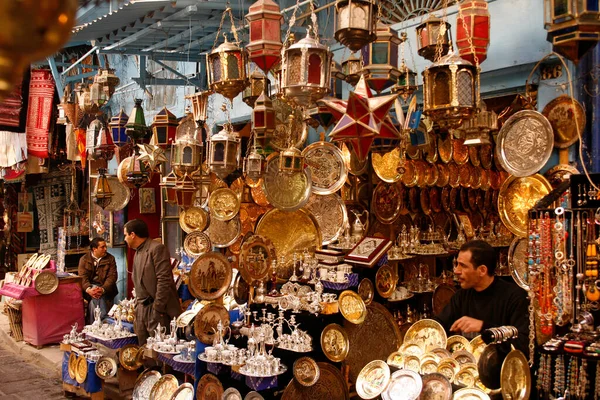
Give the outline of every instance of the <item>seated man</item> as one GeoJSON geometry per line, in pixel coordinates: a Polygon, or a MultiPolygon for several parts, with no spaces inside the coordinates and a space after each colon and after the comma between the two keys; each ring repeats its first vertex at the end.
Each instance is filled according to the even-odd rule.
{"type": "Polygon", "coordinates": [[[107,245],[105,240],[100,237],[95,237],[90,244],[90,252],[81,257],[78,267],[78,275],[83,277],[82,289],[84,290],[84,297],[89,301],[88,318],[88,323],[92,323],[94,319],[94,309],[99,305],[101,312],[101,318],[105,317],[112,306],[114,298],[118,293],[116,282],[118,277],[115,257],[107,253],[107,245]]]}
{"type": "Polygon", "coordinates": [[[496,267],[496,256],[493,247],[483,240],[473,240],[464,244],[460,249],[454,271],[458,278],[461,288],[454,294],[449,303],[435,319],[442,324],[447,332],[456,332],[472,339],[488,328],[503,326],[515,326],[520,334],[512,343],[527,356],[528,351],[529,318],[528,307],[529,303],[527,292],[513,283],[506,281],[494,276],[496,267]]]}

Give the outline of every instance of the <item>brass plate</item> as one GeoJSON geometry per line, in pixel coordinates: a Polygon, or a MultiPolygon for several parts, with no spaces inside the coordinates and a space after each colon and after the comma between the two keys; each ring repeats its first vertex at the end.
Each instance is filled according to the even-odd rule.
{"type": "Polygon", "coordinates": [[[453,138],[452,142],[453,150],[452,159],[457,165],[461,165],[466,163],[469,159],[469,151],[468,147],[464,145],[464,139],[459,139],[453,138]]]}
{"type": "Polygon", "coordinates": [[[197,386],[196,395],[196,400],[204,400],[221,399],[224,393],[223,387],[218,377],[210,373],[205,373],[200,379],[197,386]]]}
{"type": "Polygon", "coordinates": [[[465,164],[459,165],[458,168],[458,184],[463,187],[466,188],[470,187],[472,170],[470,164],[466,163],[465,164]]]}
{"type": "Polygon", "coordinates": [[[404,356],[401,352],[397,351],[395,351],[390,354],[387,359],[387,364],[398,368],[404,368],[404,356]]]}
{"type": "Polygon", "coordinates": [[[269,202],[263,189],[263,179],[261,178],[258,182],[258,186],[251,186],[251,192],[252,198],[256,204],[262,207],[264,207],[271,206],[270,202],[269,202]]]}
{"type": "Polygon", "coordinates": [[[484,144],[479,147],[480,152],[479,156],[481,165],[484,169],[488,170],[492,168],[493,162],[493,148],[491,144],[484,144]]]}
{"type": "Polygon", "coordinates": [[[417,186],[420,188],[424,187],[429,178],[430,171],[429,164],[422,160],[415,160],[414,162],[417,178],[417,186]]]}
{"type": "Polygon", "coordinates": [[[269,202],[275,207],[285,211],[294,211],[300,209],[307,203],[311,193],[312,181],[310,169],[305,168],[303,172],[287,173],[279,171],[279,153],[273,153],[266,159],[266,167],[263,179],[263,190],[269,202]]]}
{"type": "Polygon", "coordinates": [[[201,231],[205,229],[208,221],[208,214],[202,209],[198,207],[191,207],[186,210],[181,210],[179,217],[179,225],[186,233],[190,233],[196,231],[201,231]]]}
{"type": "Polygon", "coordinates": [[[446,139],[442,139],[441,135],[438,138],[438,147],[439,157],[441,161],[445,164],[449,163],[453,157],[453,153],[452,136],[450,133],[446,137],[446,139]]]}
{"type": "Polygon", "coordinates": [[[325,362],[316,363],[320,371],[320,376],[316,383],[309,387],[302,386],[297,380],[292,379],[287,386],[280,400],[313,400],[317,399],[326,400],[350,400],[349,392],[343,376],[339,370],[334,366],[325,362]]]}
{"type": "Polygon", "coordinates": [[[171,399],[172,395],[176,392],[179,386],[178,381],[176,377],[170,374],[167,374],[160,377],[153,386],[150,392],[149,400],[156,400],[171,399]]]}
{"type": "Polygon", "coordinates": [[[52,293],[58,288],[59,284],[59,280],[55,273],[50,271],[42,271],[37,274],[34,279],[35,288],[39,293],[43,295],[47,295],[52,293]]]}
{"type": "Polygon", "coordinates": [[[529,242],[527,238],[515,238],[511,243],[508,252],[508,264],[511,275],[517,284],[522,288],[528,291],[530,290],[529,281],[528,250],[528,244],[529,242]]]}
{"type": "Polygon", "coordinates": [[[319,195],[327,195],[336,192],[343,186],[347,176],[347,172],[343,157],[341,150],[331,143],[320,141],[307,146],[301,153],[305,158],[305,163],[311,171],[312,192],[319,195]]]}
{"type": "Polygon", "coordinates": [[[380,182],[376,187],[373,194],[372,204],[375,216],[381,222],[385,224],[391,224],[397,219],[400,214],[401,202],[401,198],[397,184],[391,184],[384,182],[380,182]]]}
{"type": "Polygon", "coordinates": [[[470,343],[473,355],[474,355],[477,361],[479,361],[479,358],[484,349],[485,349],[486,345],[482,338],[481,339],[481,335],[478,335],[478,336],[471,340],[470,343]]]}
{"type": "Polygon", "coordinates": [[[532,175],[539,171],[546,163],[550,157],[554,143],[554,139],[552,127],[544,115],[536,111],[524,110],[516,113],[507,120],[499,131],[497,139],[496,154],[497,159],[504,170],[517,177],[524,177],[532,175]]]}
{"type": "Polygon", "coordinates": [[[183,383],[183,385],[182,383],[172,395],[170,399],[171,400],[186,400],[193,399],[194,397],[194,388],[192,384],[187,382],[183,383]]]}
{"type": "Polygon", "coordinates": [[[386,360],[390,353],[398,350],[402,342],[402,338],[400,330],[393,316],[383,305],[374,302],[367,306],[367,316],[364,322],[360,325],[356,325],[349,322],[344,323],[348,337],[350,346],[348,354],[344,362],[345,365],[349,366],[349,379],[351,383],[355,382],[360,372],[365,365],[371,361],[376,360],[386,360]],[[377,341],[372,339],[377,337],[377,341]]]}
{"type": "Polygon", "coordinates": [[[453,396],[453,400],[490,400],[489,395],[479,389],[475,388],[464,388],[456,391],[453,396]]]}
{"type": "Polygon", "coordinates": [[[95,371],[97,376],[104,380],[111,377],[115,376],[117,372],[118,368],[116,361],[110,357],[102,357],[96,362],[95,371]]]}
{"type": "Polygon", "coordinates": [[[468,339],[463,336],[459,335],[455,335],[448,337],[447,342],[446,349],[452,353],[463,350],[470,352],[472,351],[471,346],[468,339]]]}
{"type": "Polygon", "coordinates": [[[402,177],[402,161],[399,148],[396,148],[391,151],[386,153],[371,153],[371,162],[376,175],[383,181],[389,183],[394,183],[399,181],[402,177]]]}
{"type": "Polygon", "coordinates": [[[230,387],[224,391],[222,398],[222,400],[243,400],[243,399],[239,390],[233,387],[230,387]]]}
{"type": "Polygon", "coordinates": [[[438,160],[437,139],[437,135],[431,132],[427,132],[426,134],[428,137],[428,143],[423,149],[423,156],[425,160],[429,163],[433,164],[438,160]]]}
{"type": "Polygon", "coordinates": [[[130,371],[134,371],[138,369],[141,365],[137,359],[138,352],[140,351],[140,346],[133,344],[129,344],[119,349],[119,363],[126,369],[130,371]]]}
{"type": "Polygon", "coordinates": [[[490,171],[485,169],[480,169],[481,175],[481,182],[480,189],[486,191],[491,188],[490,179],[490,171]]]}
{"type": "Polygon", "coordinates": [[[205,233],[208,235],[213,246],[219,248],[224,248],[230,246],[237,241],[241,233],[241,223],[239,218],[237,217],[227,221],[212,220],[205,233]]]}
{"type": "Polygon", "coordinates": [[[217,329],[217,325],[220,319],[222,322],[223,326],[229,326],[230,321],[228,312],[223,305],[213,303],[209,303],[202,308],[196,316],[194,324],[194,332],[196,337],[204,344],[212,345],[214,336],[217,329]]]}
{"type": "Polygon", "coordinates": [[[189,325],[193,318],[195,317],[199,310],[195,309],[192,309],[185,311],[178,316],[176,320],[177,327],[180,328],[184,328],[189,325]]]}
{"type": "Polygon", "coordinates": [[[580,139],[576,128],[579,127],[579,132],[583,133],[585,129],[586,121],[585,111],[580,103],[572,97],[565,95],[561,95],[550,102],[545,106],[542,113],[548,120],[552,127],[554,135],[554,146],[560,149],[569,147],[580,139]]]}
{"type": "Polygon", "coordinates": [[[451,354],[447,349],[443,348],[436,348],[432,350],[429,352],[436,355],[441,359],[439,360],[442,360],[446,358],[451,358],[451,354]]]}
{"type": "Polygon", "coordinates": [[[407,187],[412,187],[416,185],[418,181],[417,173],[415,163],[412,161],[406,161],[403,167],[404,171],[401,177],[402,183],[407,187]]]}
{"type": "Polygon", "coordinates": [[[409,208],[410,212],[414,213],[418,213],[420,209],[420,203],[419,188],[415,187],[411,187],[408,192],[409,204],[409,208]]]}
{"type": "Polygon", "coordinates": [[[232,278],[232,269],[230,264],[226,257],[220,253],[214,252],[210,252],[201,256],[194,261],[189,274],[190,281],[189,282],[195,296],[202,300],[214,300],[222,296],[230,286],[232,278]]]}
{"type": "Polygon", "coordinates": [[[470,161],[473,166],[478,167],[481,165],[480,155],[479,150],[479,146],[468,146],[469,156],[470,161]]]}
{"type": "Polygon", "coordinates": [[[75,375],[77,359],[77,354],[74,352],[72,350],[69,356],[68,367],[68,372],[69,376],[71,379],[75,379],[75,375]]]}
{"type": "Polygon", "coordinates": [[[436,187],[433,187],[429,189],[429,202],[432,210],[436,213],[442,212],[441,193],[440,189],[436,187]]]}
{"type": "MultiPolygon", "coordinates": [[[[417,400],[422,392],[423,385],[423,381],[420,375],[413,371],[401,369],[393,373],[390,378],[389,383],[385,389],[381,394],[381,398],[384,400],[417,400]]],[[[437,397],[421,397],[425,399],[437,399],[437,397]]]]}
{"type": "Polygon", "coordinates": [[[131,197],[131,193],[130,189],[126,186],[122,184],[116,176],[108,176],[107,178],[113,195],[110,200],[109,205],[104,208],[105,211],[118,211],[123,209],[129,202],[131,197]]]}
{"type": "Polygon", "coordinates": [[[408,141],[406,151],[406,153],[411,160],[416,160],[421,158],[422,153],[420,148],[412,145],[410,141],[408,141]]]}
{"type": "Polygon", "coordinates": [[[222,221],[228,221],[235,217],[238,213],[240,208],[240,199],[234,191],[228,188],[219,188],[210,194],[209,203],[209,208],[212,218],[222,221]]]}
{"type": "Polygon", "coordinates": [[[482,180],[486,171],[483,168],[479,167],[472,167],[471,170],[470,184],[468,185],[473,189],[477,189],[481,188],[482,184],[482,180]]]}
{"type": "Polygon", "coordinates": [[[264,280],[267,276],[270,270],[272,261],[277,260],[275,248],[271,240],[263,236],[257,235],[252,235],[243,242],[241,249],[239,270],[241,275],[247,283],[251,284],[256,281],[264,280]]]}
{"type": "Polygon", "coordinates": [[[476,383],[479,376],[477,371],[477,367],[474,363],[469,365],[462,365],[461,368],[455,377],[455,382],[457,385],[464,386],[470,388],[474,387],[476,383]]]}
{"type": "Polygon", "coordinates": [[[441,361],[438,366],[437,372],[443,374],[449,381],[453,382],[456,375],[460,370],[460,365],[457,361],[452,358],[448,358],[441,361]]]}
{"type": "Polygon", "coordinates": [[[344,290],[339,296],[338,302],[340,311],[344,318],[348,321],[354,324],[359,324],[363,323],[366,317],[367,313],[367,309],[365,304],[361,297],[356,293],[350,290],[344,290]]]}
{"type": "Polygon", "coordinates": [[[293,367],[293,374],[295,379],[303,386],[309,387],[314,385],[319,379],[320,375],[320,370],[315,360],[309,357],[300,357],[294,362],[293,367]]]}
{"type": "Polygon", "coordinates": [[[498,210],[500,218],[506,227],[514,234],[519,237],[526,237],[528,234],[528,212],[535,204],[539,200],[548,194],[552,189],[550,184],[542,175],[536,174],[529,177],[518,177],[512,176],[505,181],[500,189],[500,194],[498,197],[498,210]]]}
{"type": "Polygon", "coordinates": [[[422,188],[420,192],[420,204],[422,212],[426,215],[430,215],[431,213],[431,207],[429,194],[429,190],[425,188],[422,188]]]}
{"type": "Polygon", "coordinates": [[[435,348],[440,347],[445,348],[447,343],[447,337],[444,328],[436,321],[428,319],[418,321],[411,326],[406,333],[403,341],[419,344],[424,351],[427,352],[435,348]]]}
{"type": "Polygon", "coordinates": [[[271,240],[276,250],[277,257],[285,257],[286,265],[278,270],[278,277],[285,279],[289,278],[293,272],[291,266],[293,254],[297,252],[303,252],[306,248],[310,253],[321,247],[322,240],[320,231],[318,227],[318,223],[314,218],[311,213],[303,209],[292,212],[288,212],[277,209],[272,209],[263,215],[259,221],[256,228],[255,233],[271,240]]]}
{"type": "Polygon", "coordinates": [[[161,373],[157,371],[153,370],[146,370],[138,376],[134,385],[132,398],[135,400],[145,400],[149,398],[152,389],[154,385],[161,377],[161,373]]]}
{"type": "Polygon", "coordinates": [[[432,373],[423,376],[422,381],[422,387],[421,396],[423,399],[452,400],[452,386],[450,381],[443,375],[439,373],[432,373]]]}
{"type": "Polygon", "coordinates": [[[526,358],[520,350],[512,350],[506,357],[503,362],[501,370],[501,388],[503,399],[522,400],[529,399],[531,388],[531,378],[530,369],[526,358]]]}
{"type": "Polygon", "coordinates": [[[439,178],[439,171],[437,167],[437,164],[432,164],[430,165],[429,166],[429,170],[428,177],[426,182],[427,186],[435,186],[439,178]]]}
{"type": "Polygon", "coordinates": [[[362,161],[357,157],[353,151],[351,151],[345,143],[341,143],[340,148],[346,167],[349,173],[353,175],[358,176],[362,175],[367,172],[368,168],[368,159],[362,160],[362,161]]]}
{"type": "Polygon", "coordinates": [[[359,374],[356,383],[356,390],[359,397],[363,399],[372,399],[380,395],[387,386],[390,380],[390,368],[386,363],[380,360],[374,360],[365,365],[359,374]]]}
{"type": "Polygon", "coordinates": [[[441,196],[441,201],[443,209],[447,212],[451,212],[452,211],[450,205],[450,196],[451,188],[447,186],[442,189],[441,196]]]}
{"type": "Polygon", "coordinates": [[[311,212],[318,223],[322,238],[322,245],[327,245],[336,242],[343,233],[345,228],[348,223],[348,218],[346,206],[340,195],[336,193],[325,195],[317,195],[313,193],[310,197],[305,209],[311,212]]]}
{"type": "Polygon", "coordinates": [[[453,162],[451,162],[447,164],[448,172],[448,184],[453,188],[455,188],[459,186],[459,169],[457,164],[453,162]]]}
{"type": "Polygon", "coordinates": [[[77,360],[75,368],[75,378],[78,383],[83,384],[85,381],[87,377],[88,373],[88,369],[87,360],[85,356],[82,355],[77,358],[77,360]]]}
{"type": "Polygon", "coordinates": [[[210,239],[205,233],[198,231],[193,231],[195,232],[188,233],[184,241],[184,249],[189,256],[193,257],[197,257],[202,255],[206,253],[212,249],[210,239]]]}
{"type": "Polygon", "coordinates": [[[257,392],[255,391],[250,391],[252,392],[248,392],[244,398],[244,400],[264,400],[264,397],[257,392]]]}
{"type": "Polygon", "coordinates": [[[405,358],[404,369],[412,371],[416,373],[420,373],[420,359],[418,356],[412,355],[406,355],[405,358]]]}
{"type": "Polygon", "coordinates": [[[347,334],[345,329],[339,325],[334,323],[326,326],[323,330],[320,338],[321,348],[326,357],[333,362],[342,362],[346,357],[349,350],[349,343],[347,334]]]}
{"type": "Polygon", "coordinates": [[[244,304],[248,302],[249,300],[250,287],[248,283],[247,283],[239,272],[234,280],[233,289],[233,295],[234,299],[238,305],[244,304]]]}
{"type": "Polygon", "coordinates": [[[360,283],[357,291],[360,296],[364,301],[365,305],[369,305],[373,301],[374,293],[374,286],[371,280],[367,278],[363,278],[360,283]]]}
{"type": "Polygon", "coordinates": [[[384,264],[377,270],[376,277],[376,282],[375,284],[377,291],[381,297],[386,298],[391,297],[394,292],[396,288],[397,277],[396,277],[393,269],[388,264],[384,264]]]}
{"type": "Polygon", "coordinates": [[[462,350],[458,350],[453,352],[452,356],[461,366],[467,364],[476,364],[476,360],[472,353],[466,349],[462,350]]]}
{"type": "Polygon", "coordinates": [[[449,184],[449,170],[447,165],[445,164],[436,164],[436,165],[438,172],[438,178],[436,182],[436,186],[440,187],[444,187],[449,184]]]}
{"type": "Polygon", "coordinates": [[[437,286],[433,293],[432,298],[432,310],[434,315],[439,315],[450,301],[456,290],[452,285],[442,284],[437,286]]]}
{"type": "Polygon", "coordinates": [[[570,165],[566,164],[560,164],[553,167],[546,171],[544,175],[548,180],[553,187],[557,187],[559,185],[563,182],[569,179],[572,174],[579,174],[580,172],[574,167],[570,165]]]}

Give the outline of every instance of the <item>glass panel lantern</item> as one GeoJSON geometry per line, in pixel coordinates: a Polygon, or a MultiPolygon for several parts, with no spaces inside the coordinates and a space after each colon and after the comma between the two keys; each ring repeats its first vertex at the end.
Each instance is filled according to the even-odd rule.
{"type": "Polygon", "coordinates": [[[256,181],[262,177],[264,172],[265,161],[263,156],[259,152],[257,147],[255,142],[250,153],[244,160],[243,171],[246,176],[251,179],[256,181]]]}
{"type": "Polygon", "coordinates": [[[359,81],[362,68],[361,60],[353,54],[348,58],[348,59],[342,62],[342,72],[345,77],[345,81],[349,84],[353,86],[359,81]]]}
{"type": "Polygon", "coordinates": [[[146,166],[145,163],[140,161],[138,153],[133,155],[134,156],[129,157],[122,162],[127,162],[126,167],[126,182],[132,187],[139,188],[143,186],[149,182],[150,178],[150,172],[146,166]]]}
{"type": "Polygon", "coordinates": [[[192,107],[194,119],[200,124],[203,124],[207,118],[208,102],[210,94],[210,91],[201,91],[188,96],[187,94],[186,98],[191,99],[192,103],[192,107]]]}
{"type": "Polygon", "coordinates": [[[207,62],[208,82],[211,89],[227,98],[231,101],[249,84],[246,71],[247,61],[247,53],[235,44],[227,41],[227,37],[225,35],[225,41],[210,53],[207,57],[207,62]]]}
{"type": "Polygon", "coordinates": [[[77,83],[75,91],[78,105],[81,111],[84,113],[92,114],[98,112],[98,106],[92,102],[91,97],[90,88],[85,84],[81,83],[77,83]]]}
{"type": "Polygon", "coordinates": [[[266,73],[277,63],[280,61],[282,45],[281,36],[281,23],[283,19],[279,6],[271,0],[258,0],[249,7],[249,11],[246,17],[249,25],[250,37],[248,45],[246,45],[246,49],[249,53],[249,59],[253,62],[266,73]]]}
{"type": "Polygon", "coordinates": [[[93,196],[94,198],[94,202],[103,209],[109,205],[112,199],[114,194],[111,189],[109,182],[106,176],[106,168],[99,168],[98,170],[99,176],[98,176],[93,196]]]}
{"type": "Polygon", "coordinates": [[[89,124],[86,130],[86,137],[85,142],[87,155],[91,158],[94,152],[94,147],[98,140],[101,131],[104,127],[104,123],[101,119],[101,114],[97,114],[95,119],[89,124]]]}
{"type": "Polygon", "coordinates": [[[176,202],[178,206],[182,207],[183,209],[187,209],[191,207],[194,203],[197,190],[193,180],[190,176],[186,174],[182,178],[177,180],[175,187],[176,202]]]}
{"type": "Polygon", "coordinates": [[[285,97],[302,107],[306,107],[327,95],[330,89],[330,73],[332,54],[327,46],[323,45],[314,36],[313,28],[309,27],[306,37],[296,43],[291,44],[284,52],[283,65],[283,87],[285,97]]]}
{"type": "Polygon", "coordinates": [[[209,138],[209,142],[208,165],[211,171],[215,173],[219,177],[223,179],[238,168],[238,161],[240,157],[241,147],[240,139],[234,131],[230,123],[225,123],[221,131],[209,138]]]}
{"type": "Polygon", "coordinates": [[[112,117],[109,126],[112,133],[112,137],[113,143],[119,146],[123,145],[127,142],[126,127],[129,117],[125,114],[122,108],[117,115],[112,117]]]}
{"type": "Polygon", "coordinates": [[[115,152],[115,147],[113,142],[112,137],[104,121],[101,121],[101,127],[99,132],[95,139],[95,142],[92,144],[93,148],[91,155],[91,158],[95,160],[103,160],[108,161],[114,156],[115,152]]]}
{"type": "Polygon", "coordinates": [[[490,41],[490,16],[486,0],[463,0],[459,5],[459,13],[456,25],[456,43],[460,56],[475,65],[481,64],[487,57],[487,51],[490,41]],[[472,45],[468,43],[470,38],[472,45]]]}
{"type": "Polygon", "coordinates": [[[276,126],[275,115],[275,111],[271,99],[263,92],[256,101],[252,114],[252,127],[256,139],[263,148],[267,141],[275,131],[276,126]]]}
{"type": "Polygon", "coordinates": [[[177,178],[173,170],[163,177],[159,185],[163,190],[164,199],[166,203],[173,204],[177,204],[177,200],[175,186],[176,186],[177,178]]]}
{"type": "Polygon", "coordinates": [[[156,144],[160,146],[166,146],[175,139],[176,131],[178,126],[177,117],[172,113],[165,107],[155,115],[153,122],[151,126],[152,132],[156,138],[157,142],[156,144]]]}
{"type": "Polygon", "coordinates": [[[438,40],[440,41],[441,51],[440,57],[447,55],[452,46],[452,42],[450,34],[451,25],[448,23],[443,21],[432,14],[428,19],[416,28],[418,48],[418,54],[424,58],[432,62],[436,61],[436,57],[438,45],[438,40]]]}
{"type": "Polygon", "coordinates": [[[135,104],[133,109],[130,114],[130,116],[126,125],[126,133],[134,143],[134,144],[138,142],[142,139],[146,137],[149,131],[146,125],[144,113],[142,106],[142,99],[135,99],[135,104]]]}
{"type": "Polygon", "coordinates": [[[374,11],[374,2],[369,0],[338,0],[336,3],[335,33],[334,34],[336,40],[353,51],[357,51],[375,39],[376,14],[374,11]]]}
{"type": "Polygon", "coordinates": [[[423,72],[424,81],[423,86],[424,93],[423,98],[424,102],[423,113],[443,128],[445,127],[453,129],[459,127],[463,121],[470,118],[475,112],[480,99],[479,69],[452,52],[433,64],[423,72]]]}
{"type": "Polygon", "coordinates": [[[177,134],[172,149],[171,165],[176,175],[181,178],[185,175],[190,175],[199,168],[202,163],[203,143],[196,136],[196,126],[193,115],[189,114],[182,119],[177,129],[177,134]]]}
{"type": "Polygon", "coordinates": [[[400,65],[399,70],[401,74],[398,79],[397,83],[392,87],[391,92],[399,94],[402,99],[406,101],[418,88],[417,79],[417,74],[413,72],[404,62],[400,65]]]}
{"type": "Polygon", "coordinates": [[[396,31],[384,23],[378,22],[375,41],[362,48],[362,56],[364,63],[363,73],[369,86],[378,93],[394,85],[400,75],[398,68],[398,48],[401,41],[396,31]]]}
{"type": "Polygon", "coordinates": [[[253,108],[255,104],[257,98],[264,92],[269,93],[267,86],[269,86],[270,82],[264,74],[254,71],[250,76],[250,84],[243,90],[242,95],[242,99],[249,107],[253,108]]]}
{"type": "Polygon", "coordinates": [[[120,79],[114,74],[115,70],[108,68],[102,68],[99,72],[94,79],[94,81],[102,85],[106,97],[108,101],[114,93],[116,86],[120,84],[120,79]]]}
{"type": "Polygon", "coordinates": [[[486,144],[491,144],[490,133],[496,132],[498,129],[498,117],[496,113],[492,111],[487,111],[486,108],[485,103],[481,100],[479,110],[469,119],[465,120],[461,126],[456,131],[461,131],[461,136],[465,139],[464,144],[472,146],[486,144]]]}
{"type": "Polygon", "coordinates": [[[279,171],[290,174],[298,172],[302,172],[304,168],[304,157],[301,151],[292,146],[281,152],[279,159],[279,171]]]}
{"type": "Polygon", "coordinates": [[[90,93],[89,91],[90,100],[98,109],[107,103],[109,99],[107,95],[104,90],[104,86],[98,82],[95,78],[94,81],[90,86],[90,93]]]}

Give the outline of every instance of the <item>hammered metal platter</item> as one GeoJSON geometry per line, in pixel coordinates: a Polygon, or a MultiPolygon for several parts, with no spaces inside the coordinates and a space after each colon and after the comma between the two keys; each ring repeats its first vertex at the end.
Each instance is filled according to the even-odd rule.
{"type": "Polygon", "coordinates": [[[403,172],[402,166],[403,162],[399,148],[396,148],[386,153],[372,153],[371,158],[372,167],[377,176],[383,181],[389,183],[393,183],[397,182],[401,179],[403,172]]]}
{"type": "Polygon", "coordinates": [[[179,382],[175,376],[170,374],[167,374],[160,377],[153,386],[150,392],[149,400],[157,400],[170,399],[177,390],[179,386],[179,382]]]}
{"type": "Polygon", "coordinates": [[[374,360],[386,360],[391,353],[398,350],[402,342],[402,338],[399,327],[391,313],[381,304],[374,302],[367,306],[367,315],[364,322],[360,325],[356,325],[349,322],[344,322],[344,327],[347,333],[349,342],[349,351],[343,363],[349,367],[349,382],[354,383],[363,367],[368,363],[374,360]],[[376,341],[371,339],[375,337],[379,339],[376,341]]]}
{"type": "Polygon", "coordinates": [[[286,211],[294,211],[300,209],[307,203],[310,196],[312,185],[311,169],[306,168],[301,172],[288,173],[279,171],[279,153],[272,153],[266,160],[265,172],[263,178],[263,190],[270,204],[279,209],[286,211]]]}
{"type": "Polygon", "coordinates": [[[242,227],[239,217],[236,217],[228,221],[212,220],[205,233],[209,236],[211,242],[214,247],[221,248],[228,247],[237,241],[240,235],[242,227]]]}
{"type": "Polygon", "coordinates": [[[305,158],[305,163],[311,171],[312,192],[319,195],[327,195],[338,191],[345,183],[347,176],[347,170],[344,161],[342,151],[337,147],[331,143],[320,141],[307,146],[301,153],[305,158]]]}
{"type": "Polygon", "coordinates": [[[335,193],[320,195],[313,193],[310,197],[305,209],[311,212],[318,223],[321,233],[323,246],[336,242],[343,233],[348,221],[348,216],[345,204],[340,195],[335,193]]]}
{"type": "Polygon", "coordinates": [[[215,252],[211,252],[198,257],[194,262],[189,273],[190,285],[195,296],[202,300],[214,300],[222,296],[230,286],[232,278],[232,269],[230,263],[223,254],[215,252]]]}
{"type": "Polygon", "coordinates": [[[496,151],[496,158],[504,170],[517,177],[524,177],[532,175],[539,171],[546,163],[551,155],[554,144],[554,136],[551,124],[543,114],[530,110],[523,110],[512,115],[504,124],[498,133],[496,151]]]}
{"type": "Polygon", "coordinates": [[[198,384],[196,392],[196,400],[204,400],[221,399],[224,393],[223,387],[218,377],[210,373],[205,373],[201,378],[198,384]]]}
{"type": "Polygon", "coordinates": [[[380,395],[386,388],[390,380],[390,368],[386,362],[379,360],[373,360],[363,367],[359,374],[356,384],[356,390],[359,397],[363,399],[372,399],[380,395]]]}
{"type": "Polygon", "coordinates": [[[346,357],[349,350],[349,340],[345,329],[337,324],[333,323],[326,326],[321,333],[320,342],[322,351],[328,359],[334,362],[342,362],[346,357]]]}
{"type": "Polygon", "coordinates": [[[240,259],[239,270],[241,275],[245,281],[251,284],[256,281],[262,280],[266,278],[270,270],[271,264],[273,260],[277,260],[275,247],[269,238],[259,235],[252,235],[243,242],[240,253],[240,259]]]}
{"type": "MultiPolygon", "coordinates": [[[[384,400],[416,400],[422,392],[423,386],[423,380],[417,372],[405,369],[400,369],[392,374],[390,378],[389,383],[385,389],[381,394],[381,398],[384,400]]],[[[437,399],[437,397],[422,397],[425,399],[437,399]]]]}
{"type": "Polygon", "coordinates": [[[316,383],[309,387],[303,386],[293,379],[288,384],[280,400],[350,400],[349,392],[342,373],[334,366],[328,363],[320,362],[317,365],[320,371],[320,376],[316,383]]]}
{"type": "Polygon", "coordinates": [[[447,338],[446,333],[441,324],[434,320],[429,319],[425,319],[416,322],[407,331],[404,338],[405,343],[416,343],[426,352],[428,352],[435,348],[441,347],[442,348],[446,348],[447,342],[447,338]]]}
{"type": "Polygon", "coordinates": [[[191,207],[186,210],[181,210],[179,216],[179,225],[186,233],[190,233],[196,231],[201,231],[205,229],[208,221],[208,214],[202,208],[196,207],[191,207]]]}
{"type": "Polygon", "coordinates": [[[193,231],[195,232],[188,233],[184,241],[184,248],[186,252],[189,256],[196,257],[200,256],[206,253],[211,250],[211,245],[210,238],[203,232],[197,231],[193,231]]]}
{"type": "Polygon", "coordinates": [[[450,381],[443,375],[439,373],[432,373],[423,376],[422,381],[422,387],[421,396],[423,399],[452,400],[452,386],[450,381]]]}
{"type": "Polygon", "coordinates": [[[531,375],[527,359],[520,350],[513,350],[505,357],[501,370],[501,381],[502,395],[504,399],[523,400],[529,399],[531,388],[531,375]]]}
{"type": "Polygon", "coordinates": [[[586,123],[585,111],[580,103],[572,97],[565,95],[561,95],[548,103],[544,108],[542,114],[547,118],[551,125],[554,133],[554,146],[560,149],[567,148],[576,142],[580,138],[577,129],[579,127],[579,132],[583,133],[586,123]]]}
{"type": "Polygon", "coordinates": [[[145,400],[149,399],[151,391],[154,385],[162,376],[160,372],[153,370],[146,370],[138,376],[134,385],[133,392],[132,396],[133,400],[145,400]]]}
{"type": "Polygon", "coordinates": [[[125,208],[129,202],[131,197],[131,192],[128,187],[122,184],[116,176],[108,176],[107,178],[113,195],[110,200],[109,205],[104,208],[105,211],[117,211],[121,210],[125,208]]]}
{"type": "Polygon", "coordinates": [[[529,243],[527,238],[515,238],[511,243],[508,252],[508,264],[511,275],[517,284],[522,288],[528,291],[529,289],[529,277],[528,254],[528,249],[529,243]]]}
{"type": "Polygon", "coordinates": [[[197,314],[194,323],[194,332],[196,337],[204,344],[212,345],[214,336],[217,329],[217,325],[219,321],[222,321],[223,326],[228,326],[230,322],[228,310],[223,305],[211,303],[204,306],[197,314]]]}

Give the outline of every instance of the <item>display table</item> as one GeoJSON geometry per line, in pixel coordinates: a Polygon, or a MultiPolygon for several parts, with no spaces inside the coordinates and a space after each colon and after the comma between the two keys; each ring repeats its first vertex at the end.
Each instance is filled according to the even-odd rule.
{"type": "Polygon", "coordinates": [[[67,278],[60,279],[58,288],[51,294],[24,298],[22,306],[23,338],[25,342],[35,346],[42,346],[46,344],[59,343],[63,340],[63,336],[71,331],[73,325],[77,324],[79,331],[85,326],[82,290],[81,286],[82,278],[77,276],[72,276],[67,278]]]}

